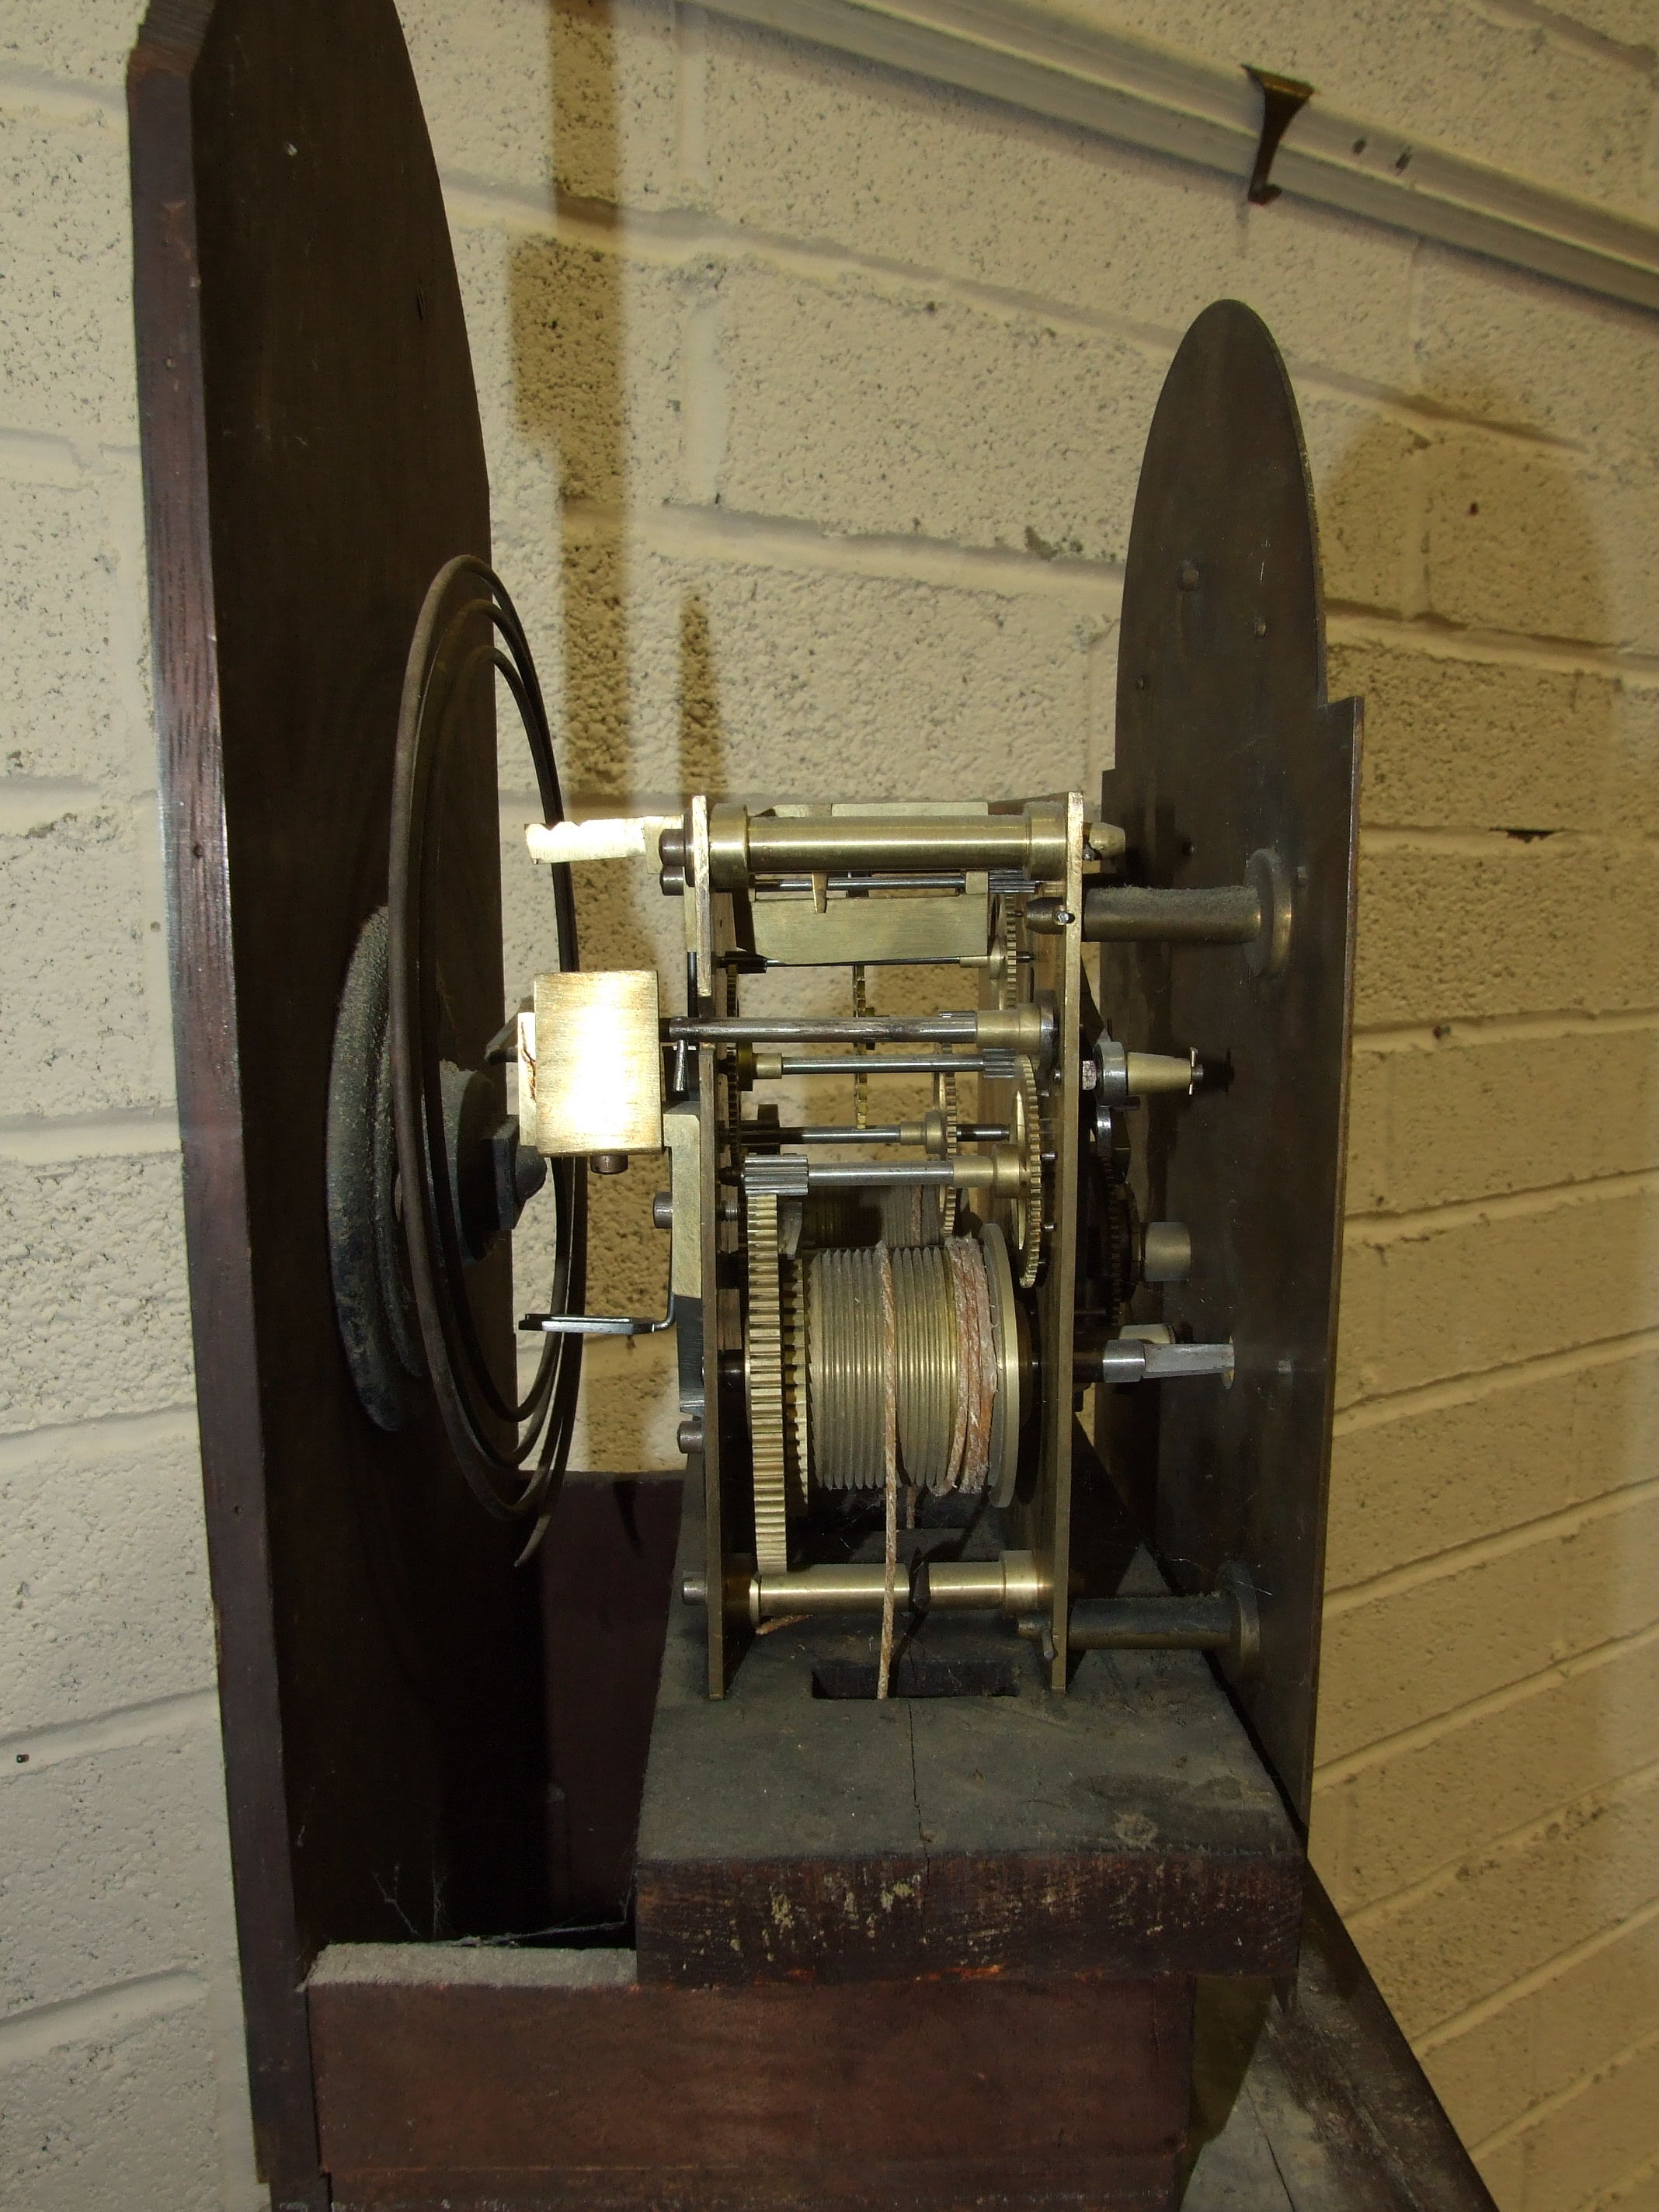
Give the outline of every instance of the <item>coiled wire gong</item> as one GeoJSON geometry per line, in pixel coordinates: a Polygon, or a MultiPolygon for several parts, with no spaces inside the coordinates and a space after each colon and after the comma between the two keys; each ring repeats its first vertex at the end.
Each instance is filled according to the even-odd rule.
{"type": "MultiPolygon", "coordinates": [[[[466,1294],[455,1181],[449,1154],[441,1071],[436,1051],[439,980],[434,951],[435,842],[428,834],[434,801],[441,793],[445,749],[477,686],[500,675],[512,694],[529,747],[545,821],[562,819],[562,802],[544,702],[521,624],[503,586],[481,561],[461,556],[434,578],[415,631],[405,674],[394,775],[388,878],[390,1044],[393,1113],[410,1283],[429,1375],[449,1442],[468,1484],[489,1510],[501,1516],[544,1514],[564,1468],[580,1382],[580,1337],[549,1336],[527,1394],[520,1400],[500,1387],[477,1332],[466,1294]]],[[[586,1164],[568,1160],[556,1163],[551,1178],[557,1215],[555,1272],[547,1310],[558,1314],[580,1310],[586,1293],[586,1164]]],[[[580,964],[568,869],[553,870],[556,941],[562,969],[580,964]]]]}
{"type": "MultiPolygon", "coordinates": [[[[340,1005],[331,1078],[328,1161],[331,1257],[341,1334],[362,1403],[382,1429],[404,1425],[420,1376],[428,1382],[459,1468],[478,1500],[496,1517],[537,1516],[544,1526],[568,1455],[580,1378],[580,1335],[547,1334],[530,1388],[520,1397],[495,1371],[467,1291],[466,1269],[517,1214],[498,1209],[495,1144],[506,1120],[500,1067],[459,1070],[441,1058],[442,986],[436,947],[441,900],[466,896],[466,884],[441,882],[446,766],[458,732],[489,705],[497,677],[511,692],[530,750],[544,820],[560,821],[564,811],[545,709],[521,623],[502,585],[483,562],[467,556],[447,562],[430,583],[412,639],[403,685],[392,799],[387,904],[364,925],[340,1005]],[[481,1238],[473,1198],[483,1183],[487,1227],[481,1238]]],[[[579,1312],[585,1296],[586,1194],[585,1162],[555,1161],[550,1176],[556,1231],[549,1312],[579,1312]]],[[[573,970],[580,962],[568,869],[551,870],[558,967],[573,970]]]]}

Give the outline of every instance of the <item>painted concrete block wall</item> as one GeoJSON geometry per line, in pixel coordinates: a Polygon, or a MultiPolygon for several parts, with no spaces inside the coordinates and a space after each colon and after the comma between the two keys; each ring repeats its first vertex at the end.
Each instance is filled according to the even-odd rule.
{"type": "MultiPolygon", "coordinates": [[[[1232,292],[1266,314],[1286,351],[1304,410],[1328,562],[1333,688],[1369,702],[1360,978],[1316,1856],[1506,2212],[1583,2212],[1659,2199],[1652,2083],[1659,1884],[1654,1850],[1656,374],[1651,320],[1395,234],[1297,207],[1246,211],[1224,181],[963,96],[722,24],[691,7],[409,0],[404,9],[449,198],[494,477],[497,560],[526,612],[556,715],[566,779],[584,799],[653,799],[707,785],[836,796],[1087,782],[1110,760],[1115,613],[1139,453],[1164,367],[1187,320],[1232,292]]],[[[260,2201],[251,2171],[197,1485],[154,800],[119,87],[137,0],[0,0],[0,2200],[26,2207],[243,2206],[260,2201]]],[[[1416,123],[1462,150],[1650,211],[1654,191],[1652,23],[1637,0],[1158,0],[1135,27],[1310,76],[1352,110],[1416,123]]],[[[580,1449],[591,1466],[672,1464],[672,1407],[647,1349],[596,1361],[580,1449]]],[[[648,1176],[601,1188],[595,1295],[648,1299],[660,1253],[647,1225],[648,1176]]],[[[668,952],[677,915],[598,875],[583,896],[589,957],[639,961],[668,952]]],[[[529,974],[544,926],[544,890],[515,848],[526,807],[518,757],[504,746],[508,974],[529,974]]]]}

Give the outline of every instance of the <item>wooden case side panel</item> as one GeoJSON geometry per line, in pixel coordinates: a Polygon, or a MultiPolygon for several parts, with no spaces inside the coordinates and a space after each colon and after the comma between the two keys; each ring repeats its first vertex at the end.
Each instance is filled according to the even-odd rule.
{"type": "MultiPolygon", "coordinates": [[[[515,1533],[489,1523],[465,1494],[430,1414],[396,1437],[376,1431],[357,1403],[335,1330],[325,1232],[322,1144],[335,1007],[360,927],[386,896],[388,800],[404,659],[427,583],[453,553],[489,554],[488,484],[463,318],[435,169],[392,0],[155,0],[130,64],[136,309],[186,1225],[210,1565],[218,1627],[233,1859],[259,2156],[280,2203],[321,2203],[301,1985],[307,1960],[330,1938],[483,1933],[545,1924],[547,1904],[538,1589],[513,1567],[515,1533]]],[[[484,700],[461,729],[442,804],[447,1052],[470,1066],[501,1018],[499,881],[493,717],[484,700]]],[[[510,1361],[510,1287],[504,1254],[477,1272],[481,1326],[510,1361]]]]}
{"type": "Polygon", "coordinates": [[[997,2182],[1000,2203],[1038,2204],[1103,2179],[1167,2190],[1187,2128],[1192,1990],[1185,1982],[939,1982],[711,1990],[526,1986],[522,1956],[500,1986],[481,1980],[424,1986],[323,1976],[309,1991],[324,2151],[339,2202],[382,2202],[420,2178],[430,2195],[489,2185],[507,2202],[725,2204],[957,2203],[965,2176],[997,2182]]]}
{"type": "Polygon", "coordinates": [[[184,1205],[192,1290],[193,1338],[252,2118],[258,2165],[278,2206],[325,2207],[327,2191],[320,2172],[289,1848],[250,1263],[224,816],[195,211],[191,81],[213,3],[153,6],[128,70],[135,312],[164,860],[172,922],[172,982],[179,1119],[185,1142],[184,1205]]]}

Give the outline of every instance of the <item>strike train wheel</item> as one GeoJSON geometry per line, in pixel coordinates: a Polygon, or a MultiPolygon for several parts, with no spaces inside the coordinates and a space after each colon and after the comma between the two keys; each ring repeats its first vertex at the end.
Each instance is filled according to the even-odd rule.
{"type": "MultiPolygon", "coordinates": [[[[442,989],[435,945],[445,755],[459,727],[486,706],[498,675],[512,695],[529,748],[545,822],[564,817],[544,704],[520,622],[501,583],[481,561],[465,556],[447,562],[430,584],[411,642],[402,696],[391,809],[387,904],[366,922],[340,1003],[331,1076],[327,1173],[331,1256],[340,1333],[361,1401],[380,1427],[401,1428],[412,1417],[423,1375],[462,1474],[482,1504],[498,1518],[548,1514],[568,1455],[580,1376],[581,1337],[547,1334],[536,1372],[522,1399],[501,1382],[476,1322],[465,1272],[515,1225],[525,1200],[547,1177],[556,1218],[549,1312],[580,1312],[585,1295],[586,1203],[585,1162],[561,1159],[548,1172],[537,1154],[520,1150],[497,1067],[459,1069],[441,1058],[442,989]]],[[[566,971],[580,965],[569,870],[552,868],[556,962],[566,971]]]]}

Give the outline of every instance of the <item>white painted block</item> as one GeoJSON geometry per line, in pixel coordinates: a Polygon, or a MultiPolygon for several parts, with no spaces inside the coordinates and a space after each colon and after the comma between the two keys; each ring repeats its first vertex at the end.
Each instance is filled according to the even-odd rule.
{"type": "Polygon", "coordinates": [[[706,103],[710,197],[716,214],[751,231],[900,268],[915,277],[997,289],[1029,308],[1096,317],[1172,339],[1215,297],[1241,297],[1264,314],[1293,360],[1346,374],[1396,382],[1407,368],[1410,240],[1285,199],[1268,209],[1249,209],[1237,181],[916,78],[712,19],[706,103]]]}
{"type": "Polygon", "coordinates": [[[0,2173],[10,2203],[33,2212],[229,2212],[253,2205],[252,2192],[222,2195],[214,2040],[204,2002],[198,1988],[180,1977],[155,1992],[158,2009],[145,2014],[139,1991],[126,2009],[139,2014],[129,2026],[118,2004],[109,2008],[115,2025],[106,2029],[70,2021],[76,2039],[58,2048],[32,2039],[9,2063],[0,2044],[0,2173]]]}
{"type": "Polygon", "coordinates": [[[0,1059],[0,1115],[72,1115],[157,1105],[171,1092],[161,1090],[146,991],[147,939],[154,914],[131,811],[88,794],[41,804],[48,820],[23,836],[0,836],[0,933],[10,949],[0,973],[0,1030],[7,1042],[0,1059]]]}
{"type": "Polygon", "coordinates": [[[90,1158],[42,1167],[0,1159],[0,1336],[8,1354],[0,1370],[0,1432],[113,1413],[142,1412],[189,1404],[193,1385],[177,1157],[90,1158]]]}
{"type": "MultiPolygon", "coordinates": [[[[8,455],[0,443],[0,827],[29,797],[10,787],[15,779],[97,785],[112,781],[125,767],[125,733],[119,728],[112,658],[116,606],[115,561],[103,483],[73,469],[65,453],[61,471],[45,481],[3,481],[8,455]]],[[[138,580],[122,580],[130,592],[138,580]]]]}
{"type": "Polygon", "coordinates": [[[451,186],[548,195],[554,183],[584,197],[649,204],[672,193],[674,182],[675,90],[671,10],[649,0],[622,0],[615,6],[543,4],[543,0],[468,0],[447,7],[439,0],[403,0],[399,10],[439,167],[451,186]]]}
{"type": "Polygon", "coordinates": [[[0,1780],[7,1844],[0,1875],[0,1904],[9,1934],[0,1967],[0,2008],[8,2013],[65,2002],[108,1984],[185,1969],[204,1973],[234,1952],[222,1764],[216,1713],[209,1703],[183,1728],[160,1725],[143,1740],[50,1764],[40,1752],[22,1768],[10,1760],[0,1780]]]}
{"type": "Polygon", "coordinates": [[[187,1411],[130,1422],[94,1423],[0,1444],[0,1528],[3,1528],[9,1598],[0,1615],[0,1706],[7,1733],[92,1719],[102,1711],[204,1691],[215,1681],[216,1656],[194,1413],[187,1411]]]}
{"type": "Polygon", "coordinates": [[[0,328],[0,428],[53,433],[131,446],[136,441],[136,393],[130,283],[129,186],[125,129],[117,113],[90,106],[77,121],[7,109],[0,102],[0,255],[7,271],[6,314],[0,328]]]}

